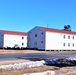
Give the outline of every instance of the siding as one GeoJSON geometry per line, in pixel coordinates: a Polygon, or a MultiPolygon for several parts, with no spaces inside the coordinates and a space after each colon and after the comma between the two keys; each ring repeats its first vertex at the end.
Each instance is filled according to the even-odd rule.
{"type": "Polygon", "coordinates": [[[18,44],[20,48],[23,47],[26,47],[27,45],[27,36],[23,36],[13,35],[5,34],[4,37],[4,47],[14,47],[15,44],[18,44]],[[22,47],[22,43],[24,43],[24,45],[22,47]],[[21,38],[24,37],[24,39],[21,38]]]}
{"type": "Polygon", "coordinates": [[[3,48],[4,40],[4,34],[0,32],[0,48],[3,48]]]}
{"type": "Polygon", "coordinates": [[[58,33],[48,32],[46,32],[46,50],[76,50],[76,35],[65,34],[58,33]],[[70,36],[70,39],[68,39],[68,36],[70,36]],[[64,34],[65,35],[65,39],[64,36],[64,34]],[[67,45],[70,44],[70,46],[67,45]],[[74,40],[73,38],[74,35],[74,40]],[[65,42],[65,47],[64,45],[65,42]],[[74,43],[74,47],[73,45],[74,43]]]}
{"type": "Polygon", "coordinates": [[[36,28],[33,29],[28,32],[28,48],[32,48],[45,49],[45,32],[42,30],[36,27],[36,28]],[[37,35],[37,37],[34,36],[37,35]],[[42,42],[43,42],[43,43],[42,44],[42,42]]]}

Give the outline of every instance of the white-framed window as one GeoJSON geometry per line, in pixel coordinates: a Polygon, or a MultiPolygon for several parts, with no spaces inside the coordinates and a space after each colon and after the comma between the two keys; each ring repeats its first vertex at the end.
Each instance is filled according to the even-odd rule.
{"type": "Polygon", "coordinates": [[[74,43],[72,43],[73,48],[74,47],[74,43]]]}
{"type": "Polygon", "coordinates": [[[43,34],[43,33],[44,32],[40,33],[43,34]]]}
{"type": "Polygon", "coordinates": [[[35,34],[35,37],[37,37],[37,34],[35,34]]]}
{"type": "Polygon", "coordinates": [[[43,43],[43,41],[40,42],[43,43]]]}
{"type": "Polygon", "coordinates": [[[70,36],[68,36],[68,39],[70,39],[70,36]]]}
{"type": "Polygon", "coordinates": [[[68,43],[68,46],[70,46],[70,43],[68,43]]]}
{"type": "Polygon", "coordinates": [[[36,42],[35,40],[34,45],[37,45],[37,41],[36,42]]]}
{"type": "Polygon", "coordinates": [[[65,46],[65,43],[63,43],[63,46],[65,46]]]}
{"type": "Polygon", "coordinates": [[[65,34],[64,36],[64,40],[66,38],[65,34]]]}
{"type": "Polygon", "coordinates": [[[24,39],[24,37],[21,38],[24,39]]]}
{"type": "Polygon", "coordinates": [[[22,45],[23,47],[24,43],[22,43],[22,45]]]}
{"type": "Polygon", "coordinates": [[[74,35],[72,38],[74,39],[74,35]]]}

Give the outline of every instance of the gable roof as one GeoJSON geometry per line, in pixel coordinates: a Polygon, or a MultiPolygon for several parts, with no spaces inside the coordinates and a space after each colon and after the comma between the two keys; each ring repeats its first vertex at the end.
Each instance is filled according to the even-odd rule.
{"type": "Polygon", "coordinates": [[[20,35],[25,36],[28,34],[24,32],[20,32],[12,31],[4,30],[0,30],[0,32],[2,32],[4,34],[16,35],[20,35]]]}
{"type": "Polygon", "coordinates": [[[38,26],[38,27],[47,32],[50,32],[61,33],[67,34],[76,35],[76,32],[74,32],[66,30],[61,30],[57,29],[49,28],[38,26]]]}

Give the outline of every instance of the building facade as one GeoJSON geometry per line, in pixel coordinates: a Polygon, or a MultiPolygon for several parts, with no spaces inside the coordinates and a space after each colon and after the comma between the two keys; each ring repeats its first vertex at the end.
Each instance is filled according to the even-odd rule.
{"type": "Polygon", "coordinates": [[[26,48],[27,46],[27,33],[23,32],[19,32],[11,31],[4,30],[0,30],[0,48],[8,48],[8,47],[12,48],[16,46],[17,47],[22,48],[26,48]]]}
{"type": "Polygon", "coordinates": [[[69,31],[65,30],[61,30],[57,29],[49,28],[37,26],[36,27],[32,29],[28,32],[28,35],[27,40],[28,38],[27,47],[30,48],[35,48],[45,50],[76,50],[76,32],[69,31]]]}

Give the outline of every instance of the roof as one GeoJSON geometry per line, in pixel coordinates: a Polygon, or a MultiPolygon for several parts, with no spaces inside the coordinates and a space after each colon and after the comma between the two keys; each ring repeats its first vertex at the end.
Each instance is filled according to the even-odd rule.
{"type": "Polygon", "coordinates": [[[57,29],[49,28],[38,26],[38,27],[47,32],[50,32],[61,33],[67,34],[76,35],[76,32],[74,32],[66,30],[61,30],[57,29]]]}
{"type": "Polygon", "coordinates": [[[2,32],[4,34],[16,35],[20,35],[25,36],[28,34],[25,32],[20,32],[12,31],[4,30],[0,30],[0,32],[2,32]]]}

